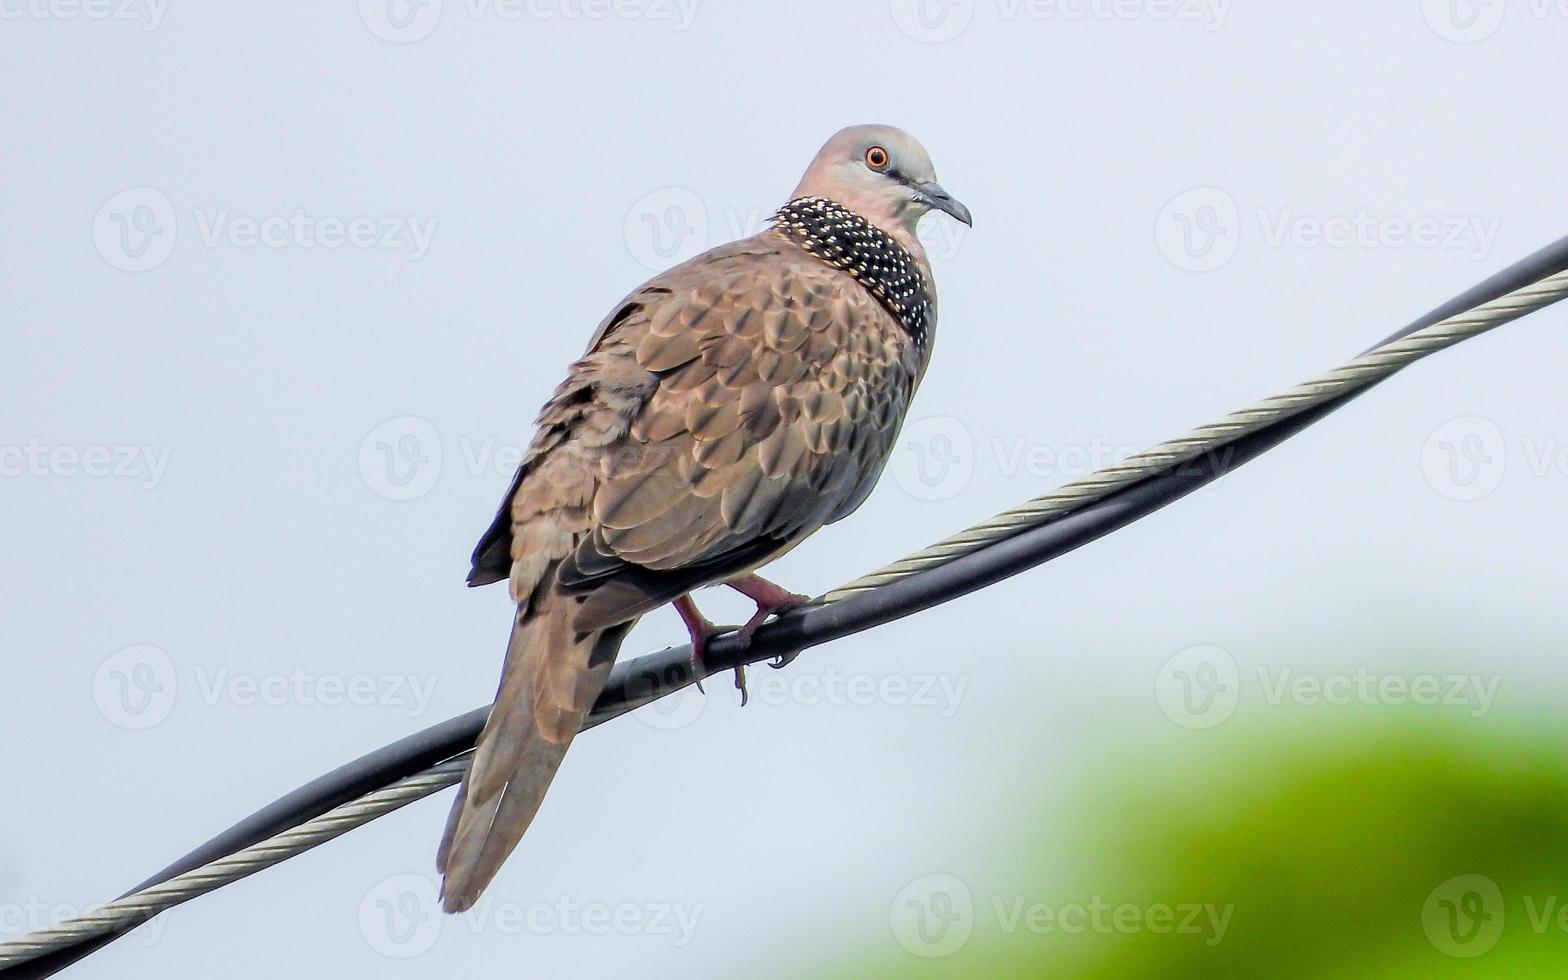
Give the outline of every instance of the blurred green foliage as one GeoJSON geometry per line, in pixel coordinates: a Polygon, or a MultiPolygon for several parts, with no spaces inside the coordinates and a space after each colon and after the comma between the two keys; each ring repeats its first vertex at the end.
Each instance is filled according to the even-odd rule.
{"type": "Polygon", "coordinates": [[[1038,819],[976,832],[998,833],[1006,858],[998,869],[974,872],[957,885],[927,882],[894,900],[893,939],[840,966],[842,976],[1200,978],[1568,977],[1568,765],[1563,748],[1567,728],[1553,720],[1454,717],[1395,710],[1294,716],[1268,725],[1249,723],[1242,737],[1180,731],[1147,740],[1141,757],[1159,761],[1139,768],[1112,760],[1138,758],[1137,750],[1109,750],[1090,787],[1072,787],[1041,773],[1038,785],[1075,796],[1081,827],[1074,840],[1040,840],[1038,819]],[[898,925],[900,903],[909,903],[916,920],[898,925]]]}

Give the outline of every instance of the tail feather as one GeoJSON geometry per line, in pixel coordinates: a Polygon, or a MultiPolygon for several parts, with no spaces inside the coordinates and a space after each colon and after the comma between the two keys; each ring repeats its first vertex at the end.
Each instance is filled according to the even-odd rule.
{"type": "Polygon", "coordinates": [[[563,758],[605,684],[618,646],[630,624],[579,634],[572,625],[576,603],[566,595],[550,594],[526,608],[514,625],[496,703],[479,738],[474,758],[453,806],[437,856],[437,868],[443,874],[442,899],[447,913],[470,909],[529,827],[563,758]]]}

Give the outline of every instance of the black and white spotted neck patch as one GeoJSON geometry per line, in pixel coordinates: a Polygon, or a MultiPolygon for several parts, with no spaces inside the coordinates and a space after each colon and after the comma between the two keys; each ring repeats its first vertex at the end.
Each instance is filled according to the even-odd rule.
{"type": "Polygon", "coordinates": [[[856,213],[828,199],[809,197],[790,201],[774,214],[775,225],[786,237],[831,266],[841,269],[861,283],[899,322],[918,346],[923,348],[928,340],[932,304],[930,291],[915,259],[893,238],[856,213]]]}

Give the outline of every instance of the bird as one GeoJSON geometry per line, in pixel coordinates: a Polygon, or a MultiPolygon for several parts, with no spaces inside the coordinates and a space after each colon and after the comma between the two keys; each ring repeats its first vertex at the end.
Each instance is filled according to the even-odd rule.
{"type": "Polygon", "coordinates": [[[471,909],[523,836],[574,738],[604,687],[623,638],[641,615],[673,603],[689,633],[696,667],[717,628],[695,608],[693,590],[727,584],[756,602],[757,614],[741,629],[744,642],[765,619],[808,600],[755,574],[821,528],[854,513],[876,485],[931,356],[938,314],[931,265],[916,233],[921,217],[938,210],[972,227],[971,212],[939,184],[930,156],[914,137],[891,125],[855,125],[837,132],[816,153],[794,192],[758,234],[709,250],[646,281],[613,308],[537,418],[535,435],[496,516],[473,552],[469,586],[506,581],[516,610],[497,694],[449,816],[437,854],[442,906],[450,914],[471,909]]]}

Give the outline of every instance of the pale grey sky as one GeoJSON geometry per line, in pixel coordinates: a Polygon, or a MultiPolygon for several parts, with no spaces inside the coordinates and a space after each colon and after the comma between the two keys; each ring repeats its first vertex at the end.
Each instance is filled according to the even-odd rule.
{"type": "MultiPolygon", "coordinates": [[[[462,588],[468,552],[501,496],[535,411],[611,304],[657,268],[759,226],[827,135],[849,122],[891,121],[924,140],[947,187],[975,211],[975,230],[927,219],[943,311],[937,351],[897,462],[861,513],[795,551],[774,571],[790,587],[817,593],[1026,497],[1311,376],[1568,229],[1560,181],[1568,140],[1561,71],[1568,15],[1528,0],[1288,4],[1217,0],[954,0],[745,4],[728,0],[371,0],[304,3],[0,0],[4,314],[0,316],[0,536],[6,543],[0,715],[12,802],[0,808],[0,934],[112,896],[277,795],[360,753],[483,702],[494,688],[508,615],[503,594],[462,588]]],[[[1170,739],[1240,739],[1236,725],[1193,723],[1160,694],[1175,665],[1237,669],[1243,710],[1267,711],[1283,648],[1311,650],[1313,675],[1481,675],[1471,707],[1506,713],[1560,696],[1568,685],[1555,614],[1568,581],[1561,559],[1568,312],[1558,308],[1422,365],[1216,486],[1074,555],[979,595],[761,673],[756,702],[742,711],[725,685],[593,732],[574,749],[537,823],[475,916],[440,923],[427,905],[446,794],[179,911],[75,969],[78,977],[468,976],[491,967],[531,976],[734,975],[735,964],[810,965],[810,946],[899,951],[895,897],[928,874],[954,874],[982,897],[1008,865],[989,832],[1022,800],[1072,804],[1014,776],[1091,772],[1112,752],[1153,758],[1170,739]],[[1410,637],[1391,651],[1367,637],[1410,637]]],[[[673,614],[639,625],[628,653],[679,638],[673,614]]]]}

